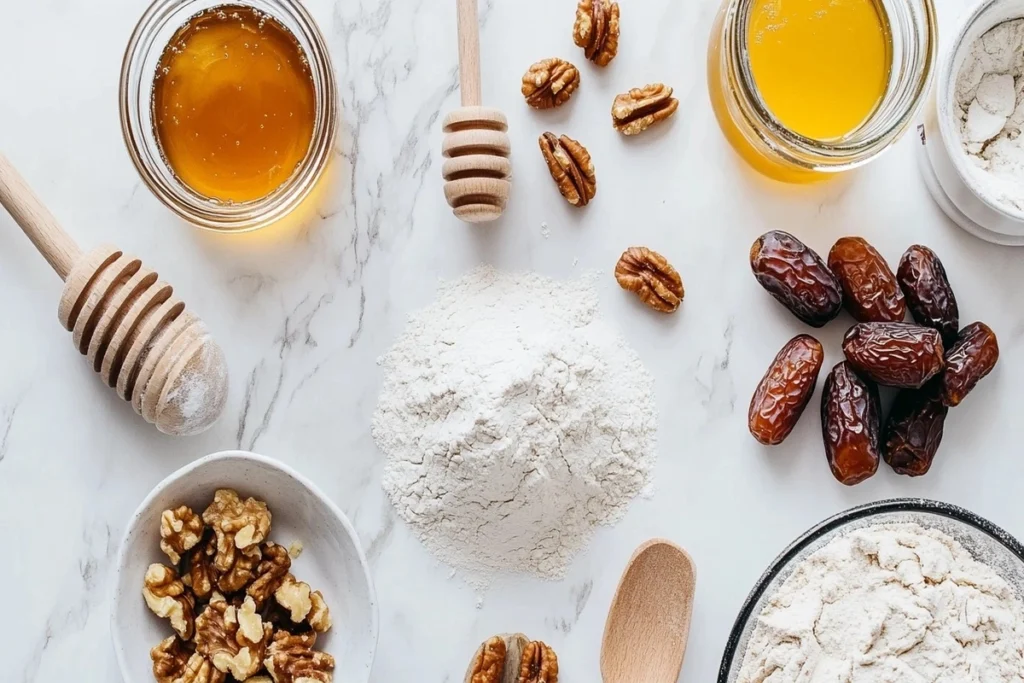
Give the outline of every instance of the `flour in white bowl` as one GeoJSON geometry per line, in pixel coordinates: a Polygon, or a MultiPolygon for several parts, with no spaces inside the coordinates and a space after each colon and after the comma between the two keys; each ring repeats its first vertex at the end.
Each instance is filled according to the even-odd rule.
{"type": "Polygon", "coordinates": [[[1010,586],[993,569],[973,558],[957,541],[942,532],[910,523],[864,528],[835,539],[802,561],[764,606],[748,644],[737,683],[1021,683],[1024,679],[1024,605],[1016,598],[1010,586]]]}
{"type": "Polygon", "coordinates": [[[504,273],[484,266],[453,282],[443,283],[434,303],[414,316],[392,349],[378,361],[386,371],[371,434],[386,457],[383,486],[398,514],[443,562],[468,572],[469,580],[484,583],[494,571],[526,572],[549,578],[562,576],[574,555],[584,546],[597,525],[613,523],[623,515],[630,501],[647,487],[655,456],[656,418],[652,379],[637,355],[598,313],[598,299],[591,277],[561,282],[530,273],[504,273]]]}
{"type": "Polygon", "coordinates": [[[1016,19],[996,25],[971,44],[956,78],[954,110],[959,120],[962,146],[975,170],[975,179],[987,196],[1020,211],[1024,211],[1024,140],[1020,137],[1024,122],[1024,19],[1016,19]]]}

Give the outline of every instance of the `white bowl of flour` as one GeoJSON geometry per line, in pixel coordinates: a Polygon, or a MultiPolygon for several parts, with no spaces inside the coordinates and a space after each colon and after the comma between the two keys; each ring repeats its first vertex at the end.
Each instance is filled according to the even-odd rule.
{"type": "Polygon", "coordinates": [[[1024,245],[1024,114],[1024,0],[986,0],[967,16],[951,45],[947,46],[940,60],[937,86],[919,127],[922,174],[936,202],[962,228],[990,242],[1007,245],[1024,245]]]}
{"type": "Polygon", "coordinates": [[[1024,546],[996,526],[959,507],[921,499],[899,499],[858,507],[825,521],[791,544],[762,576],[741,610],[726,649],[717,683],[836,681],[887,683],[894,681],[977,681],[1015,683],[1024,679],[1024,546]]]}

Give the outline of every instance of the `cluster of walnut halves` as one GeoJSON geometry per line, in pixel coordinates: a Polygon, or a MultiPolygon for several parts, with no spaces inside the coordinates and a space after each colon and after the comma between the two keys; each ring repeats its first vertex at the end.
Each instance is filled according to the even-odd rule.
{"type": "Polygon", "coordinates": [[[163,512],[160,525],[161,547],[171,564],[151,564],[144,577],[143,597],[151,611],[168,621],[174,633],[151,650],[154,676],[159,683],[227,683],[234,680],[256,683],[331,683],[335,664],[332,656],[314,649],[317,635],[331,629],[331,616],[322,594],[292,576],[289,550],[268,540],[272,516],[266,504],[253,498],[242,499],[234,490],[220,489],[201,516],[185,505],[163,512]]]}

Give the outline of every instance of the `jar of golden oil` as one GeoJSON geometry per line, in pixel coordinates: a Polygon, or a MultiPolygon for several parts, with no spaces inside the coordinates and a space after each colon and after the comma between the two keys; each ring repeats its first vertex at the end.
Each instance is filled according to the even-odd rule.
{"type": "Polygon", "coordinates": [[[736,152],[756,170],[776,180],[798,183],[820,180],[868,162],[899,139],[912,122],[930,85],[937,51],[937,36],[933,0],[725,0],[710,35],[707,67],[709,92],[719,125],[736,152]]]}
{"type": "Polygon", "coordinates": [[[268,225],[295,209],[313,188],[331,159],[337,124],[336,83],[326,44],[314,21],[298,0],[156,0],[146,11],[130,39],[122,68],[120,103],[122,129],[130,155],[145,183],[163,203],[192,224],[214,230],[249,230],[268,225]]]}

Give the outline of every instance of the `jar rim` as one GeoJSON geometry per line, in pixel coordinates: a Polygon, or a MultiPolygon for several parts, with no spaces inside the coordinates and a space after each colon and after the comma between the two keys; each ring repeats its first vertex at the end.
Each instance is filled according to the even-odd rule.
{"type": "Polygon", "coordinates": [[[299,0],[154,0],[145,11],[133,30],[124,53],[119,86],[119,110],[122,134],[129,155],[143,182],[162,203],[187,222],[203,229],[238,232],[259,229],[284,218],[307,197],[323,174],[333,153],[337,126],[337,98],[335,74],[326,42],[314,18],[299,0]],[[156,68],[149,72],[148,66],[163,53],[167,43],[159,40],[161,34],[177,30],[198,13],[226,5],[238,5],[264,12],[280,22],[298,41],[310,65],[316,96],[315,119],[309,147],[301,162],[282,185],[266,196],[246,202],[224,202],[200,195],[176,177],[164,156],[151,125],[146,125],[147,116],[151,117],[152,81],[156,68]]]}
{"type": "MultiPolygon", "coordinates": [[[[727,10],[731,16],[723,23],[722,46],[725,68],[736,88],[739,113],[745,118],[750,129],[774,152],[790,163],[808,170],[827,172],[845,171],[868,162],[891,145],[904,134],[923,105],[934,75],[938,49],[936,16],[933,0],[895,1],[890,6],[899,11],[911,12],[910,5],[917,5],[920,21],[911,22],[917,47],[914,56],[912,77],[893,88],[894,72],[891,66],[886,92],[871,114],[852,131],[838,140],[822,141],[802,135],[785,126],[766,106],[754,79],[747,52],[747,36],[751,7],[756,0],[730,0],[727,10]],[[892,112],[884,105],[895,98],[899,106],[892,112]],[[858,137],[865,130],[872,130],[871,134],[858,137]]],[[[895,34],[902,24],[894,26],[888,0],[879,0],[879,8],[886,13],[890,31],[895,34]]]]}

